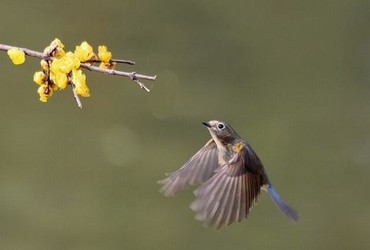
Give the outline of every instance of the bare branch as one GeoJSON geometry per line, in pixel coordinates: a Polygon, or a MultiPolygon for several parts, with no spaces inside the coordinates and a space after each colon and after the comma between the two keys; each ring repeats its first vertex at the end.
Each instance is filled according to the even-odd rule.
{"type": "Polygon", "coordinates": [[[135,72],[127,72],[110,69],[103,69],[99,67],[91,65],[84,63],[83,62],[80,66],[83,68],[88,69],[88,70],[102,73],[127,77],[129,78],[138,84],[140,87],[141,88],[147,92],[150,92],[150,89],[146,87],[143,83],[139,82],[138,79],[149,80],[153,81],[156,79],[156,75],[154,76],[150,76],[139,74],[138,74],[135,72]]]}
{"type": "Polygon", "coordinates": [[[13,48],[16,48],[23,51],[26,55],[33,57],[35,57],[43,59],[48,59],[49,56],[48,55],[41,52],[32,50],[25,48],[24,48],[13,46],[8,45],[0,44],[0,50],[7,51],[13,48]]]}
{"type": "Polygon", "coordinates": [[[78,94],[76,93],[75,86],[74,84],[70,84],[72,85],[72,90],[74,97],[75,101],[76,99],[77,105],[79,108],[82,108],[82,103],[80,99],[78,94]]]}
{"type": "Polygon", "coordinates": [[[135,62],[133,61],[128,60],[116,59],[111,59],[111,62],[122,63],[131,65],[135,65],[135,62]]]}
{"type": "MultiPolygon", "coordinates": [[[[131,65],[135,65],[135,62],[130,60],[118,59],[111,59],[110,62],[117,63],[127,64],[131,65]]],[[[101,61],[101,60],[94,58],[92,60],[91,58],[88,62],[96,63],[100,63],[101,61]]]]}

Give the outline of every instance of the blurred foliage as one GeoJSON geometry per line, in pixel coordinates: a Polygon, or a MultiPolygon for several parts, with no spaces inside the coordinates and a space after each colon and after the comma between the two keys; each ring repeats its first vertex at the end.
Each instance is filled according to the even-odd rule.
{"type": "Polygon", "coordinates": [[[3,88],[0,94],[0,249],[32,250],[53,249],[180,249],[370,249],[370,199],[368,193],[370,174],[370,2],[361,0],[301,1],[161,1],[102,1],[98,2],[14,1],[0,1],[0,17],[1,43],[41,50],[55,37],[61,38],[68,47],[88,39],[93,47],[105,43],[116,57],[135,60],[138,66],[127,66],[127,71],[140,70],[158,76],[151,93],[145,93],[128,79],[88,72],[91,97],[84,100],[84,109],[78,109],[71,94],[62,93],[47,104],[40,104],[31,78],[40,61],[29,58],[24,65],[14,67],[4,53],[0,53],[0,71],[3,88]],[[293,225],[278,211],[264,192],[247,221],[218,231],[203,228],[194,218],[188,206],[194,198],[190,189],[174,199],[162,197],[156,183],[165,173],[177,169],[208,140],[209,136],[201,121],[211,119],[225,120],[250,142],[263,161],[274,185],[285,200],[300,212],[301,220],[293,225]]]}

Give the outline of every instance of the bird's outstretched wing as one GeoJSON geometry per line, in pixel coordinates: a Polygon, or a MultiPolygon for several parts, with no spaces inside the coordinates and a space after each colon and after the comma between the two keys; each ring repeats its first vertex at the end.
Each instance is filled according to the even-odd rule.
{"type": "Polygon", "coordinates": [[[264,184],[264,180],[262,175],[250,171],[246,165],[241,154],[237,154],[233,159],[223,166],[221,166],[211,178],[203,184],[194,192],[197,198],[191,205],[191,209],[196,213],[196,218],[204,223],[205,226],[209,226],[217,228],[217,229],[226,224],[227,225],[237,221],[239,222],[247,217],[249,211],[257,200],[257,197],[260,192],[261,188],[264,184]]]}
{"type": "Polygon", "coordinates": [[[161,186],[160,191],[166,196],[174,196],[177,192],[181,191],[187,187],[187,186],[202,183],[209,179],[215,173],[215,169],[219,167],[218,160],[217,148],[216,144],[212,138],[188,161],[178,170],[172,173],[168,174],[168,177],[158,182],[161,186]]]}

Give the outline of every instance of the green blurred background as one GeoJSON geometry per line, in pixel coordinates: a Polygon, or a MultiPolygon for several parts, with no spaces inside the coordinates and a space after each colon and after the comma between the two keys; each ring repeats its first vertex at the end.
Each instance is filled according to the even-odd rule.
{"type": "Polygon", "coordinates": [[[0,249],[33,250],[54,249],[203,249],[370,249],[370,198],[369,194],[370,162],[370,2],[362,0],[302,1],[99,1],[18,1],[2,0],[0,4],[0,43],[42,50],[56,37],[60,38],[69,51],[85,40],[95,47],[105,43],[117,58],[136,60],[137,66],[123,66],[123,70],[158,75],[158,80],[148,83],[153,92],[147,94],[126,78],[104,75],[92,72],[87,73],[92,98],[82,99],[84,108],[78,109],[70,91],[56,92],[48,104],[39,103],[32,76],[39,68],[39,60],[27,57],[25,65],[13,66],[4,52],[0,53],[0,139],[0,249]],[[194,198],[190,189],[172,199],[161,197],[156,181],[178,168],[210,138],[200,121],[216,119],[227,121],[251,143],[263,161],[276,188],[285,200],[299,211],[301,218],[298,224],[291,223],[278,211],[264,192],[247,221],[217,231],[205,228],[196,220],[188,207],[194,198]]]}

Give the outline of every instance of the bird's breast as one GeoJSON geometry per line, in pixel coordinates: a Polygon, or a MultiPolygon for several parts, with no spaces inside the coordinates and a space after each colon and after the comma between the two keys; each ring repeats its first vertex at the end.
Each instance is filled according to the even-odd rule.
{"type": "Polygon", "coordinates": [[[220,147],[218,147],[218,152],[219,164],[222,165],[226,164],[227,165],[229,164],[231,160],[241,159],[239,158],[243,155],[244,155],[246,145],[242,142],[238,142],[236,143],[222,144],[222,146],[220,147]]]}

